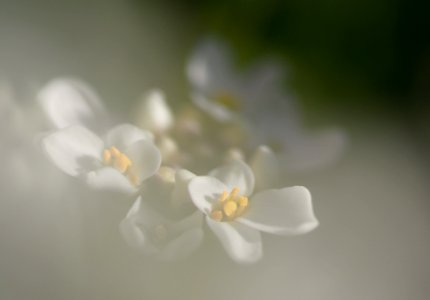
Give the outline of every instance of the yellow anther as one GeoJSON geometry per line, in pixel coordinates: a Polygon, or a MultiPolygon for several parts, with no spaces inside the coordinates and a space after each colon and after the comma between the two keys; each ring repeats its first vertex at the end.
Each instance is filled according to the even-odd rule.
{"type": "Polygon", "coordinates": [[[221,210],[214,210],[213,212],[212,210],[211,217],[212,219],[216,221],[221,221],[223,217],[223,214],[221,210]]]}
{"type": "Polygon", "coordinates": [[[106,148],[103,152],[103,160],[104,164],[110,164],[111,162],[112,156],[111,152],[107,149],[106,148]]]}
{"type": "Polygon", "coordinates": [[[131,161],[125,154],[121,153],[120,154],[116,159],[114,162],[114,166],[121,172],[124,173],[127,169],[127,168],[131,166],[131,161]]]}
{"type": "Polygon", "coordinates": [[[137,186],[139,181],[139,176],[137,175],[133,172],[128,172],[127,177],[132,184],[132,185],[137,186]]]}
{"type": "Polygon", "coordinates": [[[139,177],[136,173],[132,171],[131,166],[132,168],[132,162],[128,156],[120,151],[119,149],[114,146],[112,146],[107,149],[103,149],[102,158],[104,164],[113,167],[125,175],[132,185],[137,186],[139,182],[139,177]]]}
{"type": "Polygon", "coordinates": [[[227,217],[233,216],[236,211],[238,207],[236,202],[232,201],[227,201],[223,206],[224,213],[225,213],[227,217]]]}
{"type": "Polygon", "coordinates": [[[229,193],[225,190],[221,195],[219,199],[219,203],[215,205],[214,209],[212,210],[211,215],[212,219],[219,221],[231,221],[240,216],[241,216],[246,209],[249,203],[248,197],[239,195],[240,190],[237,186],[229,193]],[[224,216],[228,218],[226,220],[224,216]]]}
{"type": "Polygon", "coordinates": [[[227,201],[228,196],[228,192],[226,191],[224,191],[221,196],[219,200],[221,203],[225,201],[226,199],[227,201]]]}
{"type": "Polygon", "coordinates": [[[242,207],[247,207],[249,202],[248,198],[245,196],[241,196],[239,200],[239,206],[242,207]]]}
{"type": "Polygon", "coordinates": [[[112,156],[116,158],[120,156],[121,152],[114,146],[111,146],[113,147],[109,147],[111,148],[109,149],[112,155],[112,156]]]}
{"type": "Polygon", "coordinates": [[[238,193],[239,193],[240,189],[238,187],[234,187],[236,188],[233,188],[229,195],[228,200],[235,201],[236,198],[238,193]]]}
{"type": "Polygon", "coordinates": [[[154,229],[155,235],[158,240],[164,240],[167,236],[167,229],[164,225],[160,224],[161,225],[157,225],[154,229]]]}

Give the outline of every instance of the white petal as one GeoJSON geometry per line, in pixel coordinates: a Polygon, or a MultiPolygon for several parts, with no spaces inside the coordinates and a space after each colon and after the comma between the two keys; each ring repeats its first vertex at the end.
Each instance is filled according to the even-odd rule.
{"type": "Polygon", "coordinates": [[[120,151],[124,151],[128,147],[134,143],[140,140],[151,140],[154,138],[150,132],[142,130],[139,128],[131,124],[120,124],[109,130],[106,136],[106,142],[107,146],[113,146],[117,147],[120,151]]]}
{"type": "Polygon", "coordinates": [[[279,162],[275,155],[269,147],[265,146],[259,146],[251,159],[250,165],[253,171],[255,178],[255,188],[258,192],[265,189],[277,187],[280,177],[280,169],[279,162]]]}
{"type": "MultiPolygon", "coordinates": [[[[244,91],[247,96],[245,100],[251,109],[260,109],[272,105],[277,95],[283,94],[282,87],[284,79],[284,74],[285,68],[283,68],[281,62],[271,61],[262,61],[251,67],[245,75],[245,84],[247,88],[244,91]]],[[[284,97],[283,102],[291,100],[284,97]]]]}
{"type": "Polygon", "coordinates": [[[236,160],[228,164],[215,169],[210,172],[209,175],[217,178],[225,184],[230,190],[236,187],[240,188],[240,194],[248,196],[252,194],[254,187],[255,180],[254,175],[251,169],[247,164],[240,160],[236,160]]]}
{"type": "Polygon", "coordinates": [[[47,136],[42,139],[42,147],[52,161],[62,170],[69,175],[74,176],[85,173],[94,168],[97,161],[100,161],[104,145],[102,140],[92,132],[81,126],[72,126],[67,128],[57,131],[47,136]]]}
{"type": "Polygon", "coordinates": [[[158,221],[157,216],[152,210],[148,210],[142,201],[140,196],[135,202],[125,217],[120,224],[120,231],[122,236],[128,245],[133,248],[140,250],[144,253],[149,255],[158,253],[159,251],[157,247],[152,243],[150,238],[147,235],[143,228],[147,224],[154,223],[158,221]]]}
{"type": "Polygon", "coordinates": [[[187,72],[188,78],[194,88],[206,92],[215,84],[220,80],[226,80],[227,82],[232,81],[227,78],[231,73],[230,68],[230,54],[226,46],[219,42],[213,39],[206,39],[198,45],[190,57],[187,67],[187,72]]]}
{"type": "Polygon", "coordinates": [[[202,221],[202,214],[198,211],[179,221],[172,221],[162,216],[139,197],[133,205],[125,218],[120,225],[120,230],[123,237],[128,245],[148,255],[154,255],[161,260],[174,260],[184,258],[196,250],[201,243],[203,238],[202,221]],[[154,228],[158,225],[165,225],[168,229],[167,236],[168,240],[155,245],[152,241],[155,235],[154,228]]]}
{"type": "Polygon", "coordinates": [[[191,98],[194,104],[202,110],[210,115],[216,120],[220,122],[226,122],[232,120],[236,117],[236,114],[228,109],[222,105],[216,103],[216,102],[209,99],[204,95],[200,93],[194,92],[191,94],[191,98]]]}
{"type": "Polygon", "coordinates": [[[191,199],[190,194],[188,188],[189,183],[196,175],[187,170],[183,169],[176,171],[175,176],[175,185],[171,195],[171,203],[176,207],[180,206],[184,204],[191,203],[191,199]]]}
{"type": "Polygon", "coordinates": [[[38,95],[38,99],[41,105],[51,122],[58,128],[64,128],[73,125],[81,125],[90,126],[105,122],[106,114],[104,108],[95,92],[83,82],[73,79],[55,79],[42,88],[38,95]]]}
{"type": "Polygon", "coordinates": [[[151,90],[148,94],[144,95],[140,108],[138,112],[138,117],[139,123],[142,127],[155,132],[162,132],[167,130],[171,128],[174,122],[174,118],[169,106],[166,102],[164,94],[159,90],[151,90]]]}
{"type": "Polygon", "coordinates": [[[262,256],[262,248],[261,235],[259,231],[242,224],[235,222],[218,222],[206,217],[207,224],[219,239],[222,245],[230,257],[235,261],[239,263],[252,263],[258,261],[262,256]]]}
{"type": "Polygon", "coordinates": [[[309,135],[305,134],[295,139],[291,140],[291,143],[287,144],[286,147],[291,150],[283,155],[283,163],[289,172],[301,172],[318,169],[322,168],[336,161],[342,154],[346,145],[346,136],[344,132],[340,130],[334,129],[332,130],[326,130],[316,134],[309,135]]]}
{"type": "Polygon", "coordinates": [[[89,186],[94,189],[100,190],[111,191],[115,191],[130,194],[135,193],[136,189],[124,175],[115,169],[111,167],[104,167],[95,171],[89,172],[86,176],[86,181],[89,186]]]}
{"type": "Polygon", "coordinates": [[[248,209],[244,215],[240,218],[237,221],[259,230],[275,234],[284,235],[293,235],[306,233],[312,230],[318,226],[318,221],[314,215],[310,192],[304,187],[298,186],[279,189],[266,190],[255,195],[250,199],[250,203],[248,209]]]}
{"type": "Polygon", "coordinates": [[[194,252],[201,244],[203,240],[203,235],[202,222],[203,216],[200,211],[196,211],[196,212],[189,216],[184,219],[170,225],[173,231],[173,234],[177,235],[175,238],[168,242],[165,246],[161,251],[159,255],[159,259],[172,261],[171,260],[183,259],[188,256],[194,252]]]}
{"type": "Polygon", "coordinates": [[[159,168],[161,164],[161,156],[160,152],[156,146],[152,142],[148,140],[142,139],[132,144],[125,150],[125,154],[131,159],[132,163],[131,171],[138,176],[140,182],[150,177],[156,173],[159,168]]]}
{"type": "Polygon", "coordinates": [[[188,186],[189,192],[192,200],[198,209],[208,215],[212,209],[212,204],[218,200],[223,191],[227,190],[227,186],[216,178],[207,176],[198,176],[193,178],[190,182],[188,186]]]}

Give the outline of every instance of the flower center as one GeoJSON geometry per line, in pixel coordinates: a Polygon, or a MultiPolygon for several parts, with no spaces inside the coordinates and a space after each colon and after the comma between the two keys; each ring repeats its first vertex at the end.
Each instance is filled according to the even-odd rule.
{"type": "Polygon", "coordinates": [[[222,105],[230,110],[235,111],[239,111],[241,107],[239,99],[233,94],[229,92],[220,92],[216,94],[214,98],[217,103],[222,105]]]}
{"type": "Polygon", "coordinates": [[[242,215],[245,210],[248,206],[249,202],[248,197],[239,195],[239,187],[234,187],[229,194],[228,191],[224,191],[219,198],[217,203],[212,210],[211,215],[212,219],[220,222],[223,221],[231,221],[242,215]]]}
{"type": "Polygon", "coordinates": [[[128,156],[117,149],[117,148],[113,146],[103,150],[103,162],[105,165],[112,166],[120,172],[124,174],[132,184],[136,186],[138,183],[139,177],[131,170],[132,162],[128,156]]]}

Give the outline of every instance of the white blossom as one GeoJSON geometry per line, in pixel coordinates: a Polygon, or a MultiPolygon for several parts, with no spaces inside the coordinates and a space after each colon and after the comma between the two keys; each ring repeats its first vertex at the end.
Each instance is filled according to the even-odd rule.
{"type": "Polygon", "coordinates": [[[250,168],[243,162],[239,160],[218,168],[210,172],[208,176],[198,176],[192,179],[189,185],[190,194],[194,203],[206,216],[206,221],[209,227],[219,239],[224,248],[231,258],[240,263],[252,263],[262,258],[262,245],[260,231],[280,235],[295,235],[307,233],[319,225],[314,215],[310,192],[304,187],[298,186],[264,190],[253,194],[254,190],[255,178],[250,168]]]}
{"type": "Polygon", "coordinates": [[[161,157],[158,149],[151,140],[151,135],[130,124],[122,124],[111,129],[103,139],[83,126],[76,125],[63,128],[48,135],[42,139],[42,146],[49,158],[63,171],[69,175],[82,178],[91,188],[119,191],[130,193],[135,192],[142,182],[154,174],[158,169],[161,163],[161,157]]]}

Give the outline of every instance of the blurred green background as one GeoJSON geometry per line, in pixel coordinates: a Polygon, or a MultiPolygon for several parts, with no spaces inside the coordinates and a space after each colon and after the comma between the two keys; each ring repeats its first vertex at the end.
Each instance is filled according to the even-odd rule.
{"type": "Polygon", "coordinates": [[[414,109],[429,94],[430,66],[430,19],[428,15],[430,4],[425,1],[351,0],[345,1],[328,0],[324,1],[285,1],[279,0],[257,1],[248,0],[224,1],[213,0],[201,1],[186,0],[184,1],[167,1],[165,6],[180,8],[190,14],[194,23],[192,26],[202,31],[197,34],[212,32],[225,38],[238,50],[243,61],[251,61],[269,52],[278,55],[284,59],[287,65],[291,65],[294,74],[293,83],[310,105],[347,107],[353,105],[370,107],[377,109],[404,111],[414,109]]]}

